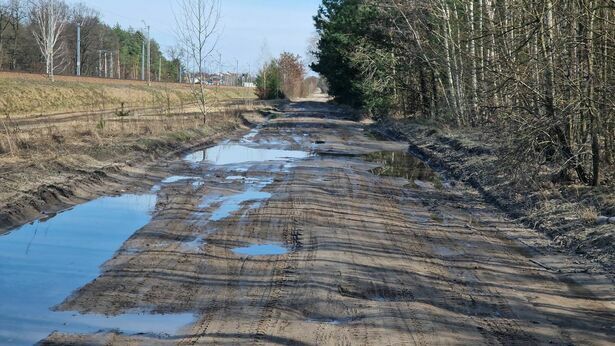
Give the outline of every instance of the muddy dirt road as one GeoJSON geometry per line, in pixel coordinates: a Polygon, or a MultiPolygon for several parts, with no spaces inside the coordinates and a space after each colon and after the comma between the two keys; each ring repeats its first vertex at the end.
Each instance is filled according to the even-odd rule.
{"type": "Polygon", "coordinates": [[[162,164],[171,176],[152,190],[157,198],[150,221],[130,237],[103,267],[100,276],[79,289],[56,308],[60,311],[112,317],[134,314],[115,329],[85,334],[67,330],[49,335],[45,344],[151,344],[176,345],[260,343],[266,344],[329,345],[372,344],[377,345],[506,344],[607,345],[615,342],[615,287],[612,277],[580,259],[551,251],[549,242],[542,235],[509,222],[471,189],[442,178],[408,155],[405,143],[381,141],[370,136],[362,124],[345,120],[342,112],[322,102],[305,102],[286,105],[283,117],[271,120],[246,135],[162,164]],[[172,324],[180,321],[176,331],[146,330],[134,335],[128,327],[142,316],[160,316],[172,324]]]}

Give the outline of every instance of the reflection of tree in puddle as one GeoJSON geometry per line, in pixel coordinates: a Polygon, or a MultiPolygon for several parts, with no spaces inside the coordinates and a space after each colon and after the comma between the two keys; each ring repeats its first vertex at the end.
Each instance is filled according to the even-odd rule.
{"type": "Polygon", "coordinates": [[[417,181],[424,181],[433,183],[437,187],[442,186],[441,177],[422,161],[406,152],[378,152],[369,154],[362,157],[367,161],[372,162],[382,165],[371,170],[373,174],[381,176],[402,177],[412,182],[417,181]]]}

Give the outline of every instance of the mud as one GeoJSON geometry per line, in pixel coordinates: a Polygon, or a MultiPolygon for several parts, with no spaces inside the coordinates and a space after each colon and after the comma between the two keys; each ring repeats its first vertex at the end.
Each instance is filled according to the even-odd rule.
{"type": "Polygon", "coordinates": [[[199,183],[181,179],[159,186],[156,208],[151,221],[132,236],[101,268],[101,275],[67,297],[57,310],[113,316],[139,311],[157,314],[194,314],[194,323],[175,333],[138,334],[107,330],[84,335],[78,330],[53,333],[42,343],[49,345],[71,344],[176,345],[257,343],[310,345],[325,344],[486,344],[611,344],[615,337],[615,288],[609,274],[579,258],[553,251],[552,243],[541,234],[513,223],[484,201],[479,193],[463,184],[449,184],[417,163],[403,165],[422,172],[385,174],[389,153],[376,160],[366,160],[364,155],[380,156],[382,152],[407,152],[407,143],[380,141],[366,136],[363,124],[353,121],[341,110],[321,102],[305,102],[286,105],[284,116],[271,121],[245,137],[231,140],[223,145],[238,145],[257,150],[299,151],[310,154],[295,158],[291,155],[237,160],[211,158],[204,147],[193,161],[179,157],[165,168],[168,176],[198,177],[199,183]],[[275,244],[276,253],[246,253],[243,248],[275,244]],[[264,198],[234,198],[255,190],[264,198]],[[444,181],[441,188],[434,183],[412,184],[412,179],[419,182],[444,181]],[[232,199],[233,208],[223,207],[232,199]]]}

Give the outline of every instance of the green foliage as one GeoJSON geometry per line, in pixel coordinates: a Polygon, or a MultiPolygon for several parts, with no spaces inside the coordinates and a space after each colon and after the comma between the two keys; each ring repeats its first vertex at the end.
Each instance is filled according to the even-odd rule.
{"type": "Polygon", "coordinates": [[[257,77],[255,82],[256,86],[256,95],[261,99],[279,99],[285,97],[283,90],[282,92],[283,83],[279,65],[276,60],[272,60],[269,64],[262,68],[257,77]]]}
{"type": "Polygon", "coordinates": [[[103,130],[106,128],[106,121],[102,118],[101,117],[96,126],[97,129],[102,131],[103,130]]]}
{"type": "Polygon", "coordinates": [[[317,31],[320,37],[315,54],[318,61],[310,67],[325,77],[328,83],[329,94],[335,97],[339,102],[362,108],[370,112],[380,111],[388,107],[394,94],[391,89],[391,72],[396,61],[394,57],[382,46],[387,44],[388,39],[375,29],[379,20],[378,10],[372,5],[362,0],[324,0],[317,14],[314,18],[317,31]]]}
{"type": "MultiPolygon", "coordinates": [[[[318,13],[314,18],[319,37],[316,51],[312,52],[317,60],[311,67],[327,81],[327,92],[339,102],[362,109],[372,116],[395,113],[413,114],[418,111],[425,113],[429,112],[428,98],[439,86],[428,90],[427,80],[433,77],[435,72],[430,67],[430,61],[425,61],[424,56],[417,56],[408,46],[411,41],[407,32],[402,32],[393,23],[400,14],[375,0],[324,0],[318,13]]],[[[427,23],[431,20],[427,12],[423,17],[427,23]]]]}
{"type": "Polygon", "coordinates": [[[510,169],[528,170],[519,161],[551,165],[553,176],[567,176],[573,169],[581,182],[598,186],[605,164],[612,165],[615,145],[615,127],[609,119],[613,119],[608,87],[614,83],[613,56],[608,50],[612,41],[613,21],[606,19],[612,12],[607,0],[589,1],[496,1],[489,4],[474,1],[382,0],[323,0],[318,12],[314,19],[319,39],[313,54],[317,61],[311,67],[328,81],[330,95],[340,102],[362,109],[371,115],[402,115],[415,118],[427,118],[459,126],[495,126],[510,143],[506,156],[519,159],[502,161],[512,163],[510,169]]]}
{"type": "Polygon", "coordinates": [[[305,66],[300,56],[286,52],[282,52],[278,59],[273,59],[263,67],[259,73],[255,82],[256,86],[256,95],[261,99],[270,99],[291,98],[304,97],[315,90],[318,78],[309,79],[305,79],[305,66]]]}

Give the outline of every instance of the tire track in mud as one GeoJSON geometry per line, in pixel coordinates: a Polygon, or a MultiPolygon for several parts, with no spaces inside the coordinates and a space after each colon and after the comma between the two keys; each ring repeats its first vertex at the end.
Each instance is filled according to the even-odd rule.
{"type": "MultiPolygon", "coordinates": [[[[250,262],[248,256],[240,259],[240,264],[238,268],[231,267],[233,262],[229,261],[225,263],[226,273],[229,277],[235,276],[237,280],[227,282],[224,290],[224,294],[221,298],[217,293],[215,288],[208,288],[205,292],[201,292],[201,294],[211,298],[207,306],[200,311],[200,316],[199,321],[190,327],[190,333],[177,344],[180,345],[193,345],[200,344],[202,340],[210,337],[208,333],[212,321],[218,316],[215,316],[232,303],[232,298],[237,296],[241,285],[240,279],[248,269],[250,262]]],[[[229,249],[223,248],[216,246],[209,246],[205,249],[213,254],[213,257],[224,257],[232,256],[229,249]]],[[[257,307],[253,298],[249,304],[251,308],[257,307]]],[[[256,218],[255,214],[260,217],[260,213],[255,213],[250,216],[256,218]]],[[[207,281],[203,282],[206,286],[207,281]]]]}
{"type": "MultiPolygon", "coordinates": [[[[525,332],[517,322],[518,319],[501,293],[496,289],[486,289],[479,277],[475,275],[469,270],[459,272],[452,269],[454,267],[449,265],[447,270],[434,258],[426,258],[439,273],[438,277],[444,278],[448,276],[459,276],[471,274],[473,278],[473,284],[465,284],[459,281],[454,290],[450,290],[447,294],[441,297],[432,297],[432,299],[441,299],[450,304],[455,304],[468,301],[467,296],[474,303],[474,297],[490,298],[485,303],[495,307],[498,317],[493,319],[488,319],[470,315],[463,324],[476,326],[488,343],[510,343],[511,337],[520,342],[536,343],[540,342],[525,332]]],[[[414,344],[428,344],[427,339],[433,342],[436,334],[433,329],[428,333],[431,337],[424,336],[424,327],[418,318],[418,312],[413,309],[410,302],[397,301],[394,308],[400,320],[404,322],[407,330],[412,334],[414,344]],[[400,305],[406,305],[406,313],[402,312],[400,305]],[[408,327],[408,323],[412,324],[413,328],[408,327]]],[[[375,184],[381,196],[390,196],[381,200],[389,206],[384,209],[394,218],[405,221],[402,229],[412,230],[413,226],[399,210],[400,201],[394,201],[396,194],[384,190],[380,184],[375,184]]],[[[384,224],[388,240],[391,244],[395,244],[395,235],[396,231],[391,229],[387,223],[384,224]]],[[[455,240],[448,238],[444,232],[444,239],[442,243],[454,248],[455,240]]],[[[404,255],[409,261],[413,261],[413,257],[406,247],[400,247],[404,255]]],[[[407,284],[398,277],[394,277],[399,285],[407,284]]],[[[385,266],[377,256],[375,260],[379,266],[385,266]]],[[[463,303],[464,308],[470,311],[474,308],[463,303]]],[[[442,258],[439,261],[449,262],[442,258]]],[[[382,280],[386,287],[386,279],[382,280]]],[[[513,255],[508,250],[507,255],[513,255]]],[[[482,234],[483,239],[488,239],[482,234]]],[[[414,237],[420,242],[420,238],[414,237]]]]}
{"type": "MultiPolygon", "coordinates": [[[[357,191],[364,191],[364,189],[357,189],[353,181],[349,175],[350,168],[345,168],[343,171],[343,176],[346,183],[348,187],[349,196],[353,195],[353,198],[359,198],[362,196],[357,195],[357,191]]],[[[367,330],[357,330],[357,328],[352,328],[354,329],[352,335],[353,337],[361,340],[364,345],[369,345],[369,334],[367,330]]],[[[346,235],[348,243],[352,243],[354,238],[350,233],[350,229],[346,228],[346,235]]],[[[359,263],[356,258],[354,252],[351,252],[351,257],[353,265],[359,263]]],[[[358,220],[362,223],[360,224],[365,224],[365,220],[362,218],[358,220]]],[[[343,208],[338,205],[336,210],[343,210],[343,208]]],[[[357,269],[355,272],[354,276],[359,277],[357,269]]],[[[339,282],[338,284],[338,294],[342,295],[339,289],[339,282]]],[[[363,229],[370,229],[366,225],[363,229]]]]}
{"type": "MultiPolygon", "coordinates": [[[[403,324],[413,344],[418,345],[426,345],[425,327],[421,321],[415,317],[420,313],[412,306],[410,302],[402,301],[397,301],[388,309],[392,315],[396,315],[403,324]],[[404,313],[401,308],[403,304],[407,312],[404,313]]],[[[406,222],[406,219],[399,210],[398,206],[392,200],[397,197],[389,192],[391,191],[385,191],[382,185],[377,183],[383,178],[375,176],[371,177],[367,176],[366,180],[374,183],[375,190],[379,192],[381,202],[387,207],[382,208],[388,211],[388,216],[398,220],[404,220],[402,225],[396,227],[407,230],[411,229],[406,222]]],[[[400,242],[395,239],[395,232],[387,223],[383,223],[384,231],[384,235],[390,244],[397,244],[400,242]]],[[[398,276],[392,276],[398,286],[404,287],[407,284],[398,276]]],[[[387,267],[388,265],[384,263],[375,255],[374,260],[376,263],[376,267],[387,267]]],[[[402,250],[403,255],[408,261],[412,261],[412,257],[399,245],[398,248],[402,250]]],[[[386,277],[382,278],[386,288],[386,277]]]]}
{"type": "MultiPolygon", "coordinates": [[[[299,220],[304,219],[304,211],[296,207],[297,202],[294,196],[289,195],[288,207],[284,209],[287,213],[283,218],[287,220],[287,227],[285,227],[282,235],[290,249],[289,254],[285,256],[284,261],[280,261],[276,262],[277,266],[274,270],[273,283],[268,293],[264,307],[261,313],[261,317],[256,327],[256,333],[253,341],[259,343],[266,341],[266,336],[274,336],[274,326],[280,322],[280,309],[284,303],[291,303],[287,300],[294,296],[298,287],[296,286],[301,280],[299,274],[300,267],[305,267],[313,262],[318,247],[317,242],[310,231],[306,231],[299,226],[306,223],[299,220]]],[[[294,182],[294,174],[288,174],[285,183],[288,186],[294,182]]],[[[278,331],[283,332],[283,329],[278,331]]]]}
{"type": "MultiPolygon", "coordinates": [[[[502,292],[496,288],[490,288],[490,284],[483,281],[477,271],[481,268],[481,264],[475,256],[467,253],[465,249],[460,247],[457,240],[450,238],[447,233],[436,228],[438,235],[442,237],[441,243],[455,251],[461,251],[451,260],[442,256],[438,259],[442,264],[433,261],[435,265],[441,268],[443,263],[454,263],[460,261],[464,261],[470,264],[462,269],[456,269],[456,265],[446,264],[447,271],[440,271],[443,273],[447,272],[449,277],[463,277],[463,281],[457,279],[454,289],[450,291],[452,302],[464,302],[460,306],[469,311],[476,309],[476,303],[488,306],[494,311],[494,317],[486,318],[483,313],[476,315],[470,315],[467,324],[476,326],[477,330],[485,339],[487,344],[510,344],[513,339],[515,343],[526,344],[537,344],[542,342],[527,332],[528,326],[523,326],[519,323],[520,319],[502,292]]],[[[500,236],[495,235],[491,232],[491,238],[484,232],[482,227],[472,227],[467,224],[453,224],[454,228],[468,232],[483,240],[486,244],[493,243],[493,236],[502,241],[500,236]]],[[[518,254],[511,251],[511,247],[501,245],[497,245],[495,253],[499,253],[509,258],[515,258],[518,254]]],[[[573,344],[572,340],[563,334],[557,341],[549,340],[559,344],[573,344]]],[[[526,275],[544,279],[538,272],[530,268],[525,268],[526,275]]],[[[439,200],[444,201],[440,206],[448,204],[446,196],[443,195],[439,200]]],[[[474,200],[466,200],[470,204],[482,203],[474,200]]]]}
{"type": "MultiPolygon", "coordinates": [[[[287,254],[272,260],[274,264],[266,278],[262,276],[261,281],[270,283],[264,287],[248,288],[245,294],[250,298],[247,305],[253,316],[260,316],[252,322],[252,327],[245,328],[246,333],[253,335],[252,342],[265,341],[273,324],[277,321],[275,309],[281,305],[280,299],[286,296],[286,289],[298,281],[294,278],[297,268],[297,264],[306,261],[312,251],[304,251],[304,237],[301,231],[296,227],[297,221],[296,210],[292,201],[283,208],[271,206],[280,203],[270,200],[258,209],[248,213],[238,212],[241,217],[241,229],[248,228],[248,233],[239,232],[245,237],[258,238],[258,229],[255,225],[270,223],[272,217],[282,222],[282,237],[292,251],[287,254]],[[281,214],[270,213],[273,210],[279,210],[281,214]]],[[[191,329],[194,336],[182,341],[181,345],[191,345],[198,344],[204,340],[217,340],[217,335],[223,335],[222,330],[209,330],[210,323],[215,316],[215,312],[223,311],[227,308],[233,306],[233,299],[241,294],[241,277],[256,270],[251,256],[241,257],[241,265],[239,269],[230,266],[232,262],[227,263],[227,276],[238,278],[234,283],[226,286],[224,294],[224,301],[217,300],[203,311],[203,318],[191,329]]],[[[292,180],[287,177],[284,182],[270,186],[277,191],[283,190],[292,180]]],[[[216,292],[212,292],[212,296],[217,297],[216,292]]],[[[229,251],[225,251],[225,255],[229,255],[229,251]]],[[[257,271],[262,274],[262,269],[257,271]]]]}
{"type": "MultiPolygon", "coordinates": [[[[516,317],[506,303],[500,296],[498,292],[483,289],[484,285],[478,277],[468,270],[459,271],[454,269],[454,265],[443,265],[451,261],[441,256],[433,254],[426,260],[432,263],[432,267],[439,272],[439,277],[443,279],[447,277],[463,277],[469,275],[473,276],[472,284],[468,284],[458,281],[454,288],[446,292],[446,295],[436,299],[443,299],[447,304],[458,305],[468,311],[471,311],[475,308],[467,303],[469,297],[470,302],[475,302],[474,297],[488,298],[489,300],[481,303],[491,305],[497,307],[497,311],[506,313],[495,321],[491,321],[474,315],[464,316],[465,319],[464,324],[470,326],[476,326],[479,333],[484,337],[487,344],[494,344],[504,341],[497,337],[503,330],[508,330],[509,337],[514,334],[517,338],[524,334],[514,321],[516,317]],[[503,322],[504,318],[509,319],[511,322],[503,322]]],[[[447,236],[445,232],[438,232],[443,238],[439,243],[455,250],[458,248],[455,241],[447,236]]],[[[538,340],[533,340],[528,336],[524,336],[525,342],[536,343],[538,340]]],[[[465,282],[469,281],[466,277],[465,282]]]]}

